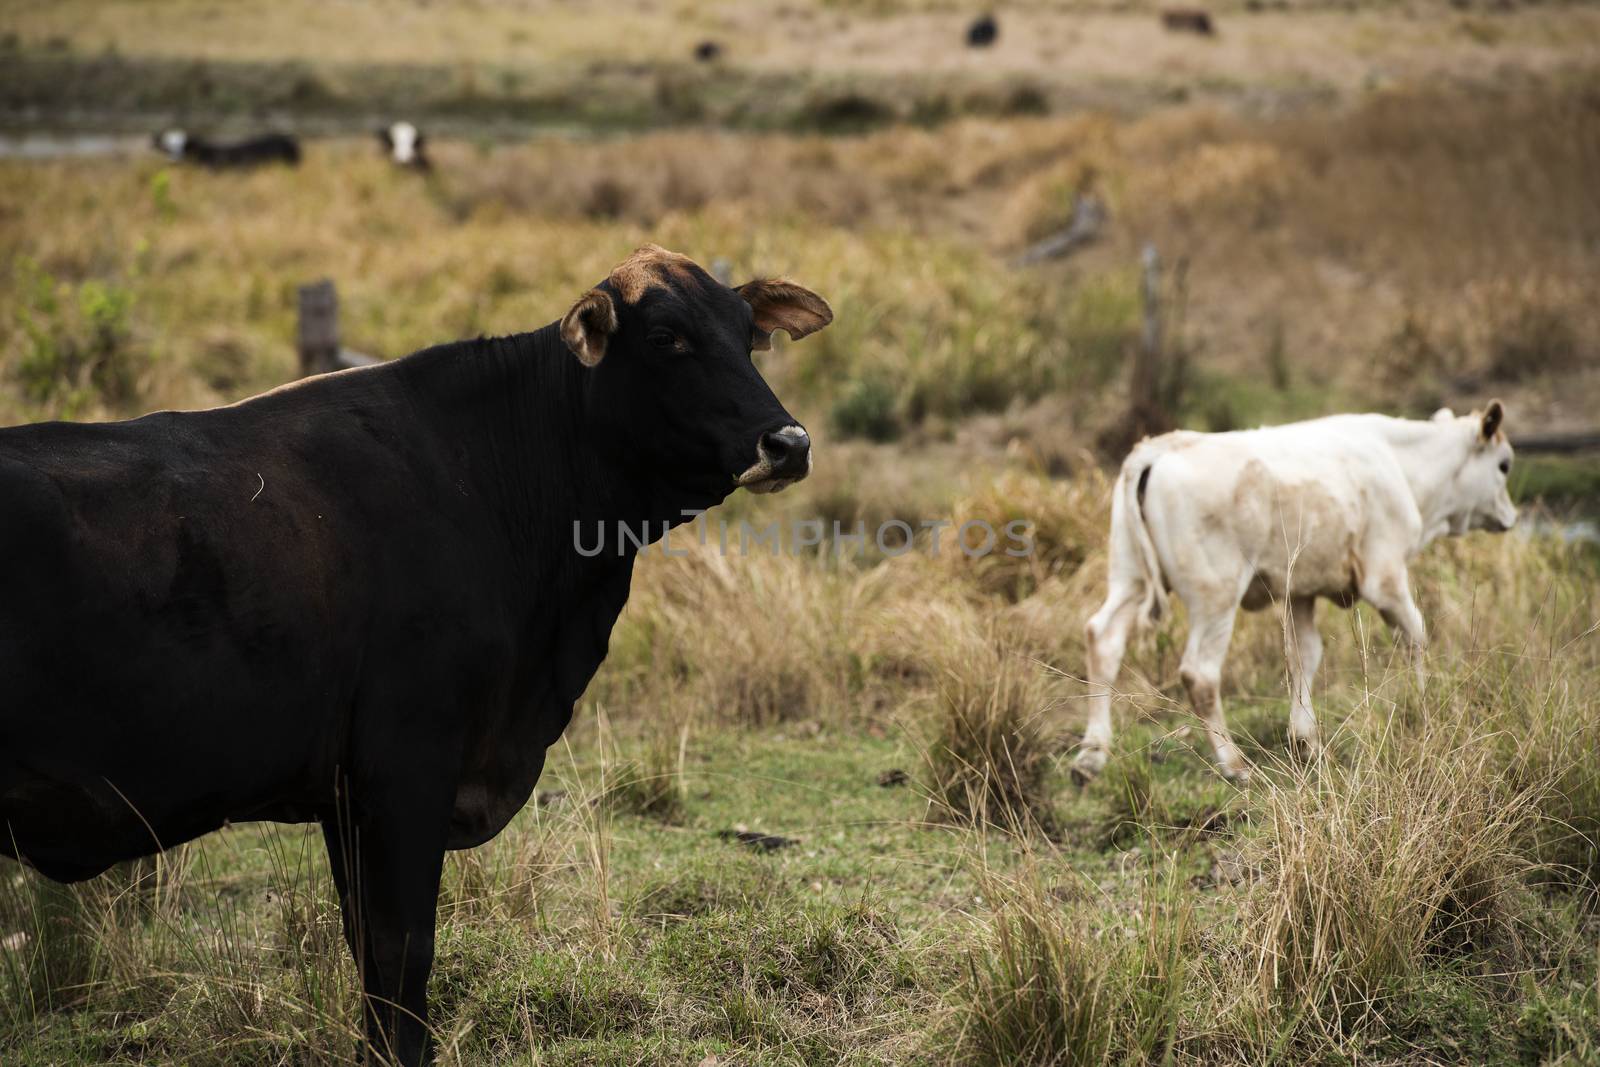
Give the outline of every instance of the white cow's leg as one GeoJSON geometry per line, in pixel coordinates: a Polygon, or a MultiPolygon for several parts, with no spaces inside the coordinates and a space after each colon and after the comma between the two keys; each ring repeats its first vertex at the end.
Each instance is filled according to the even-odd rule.
{"type": "Polygon", "coordinates": [[[1427,644],[1425,625],[1422,616],[1413,599],[1406,569],[1402,565],[1385,571],[1363,591],[1363,596],[1378,609],[1382,617],[1411,658],[1419,688],[1425,686],[1424,655],[1427,644]]]}
{"type": "Polygon", "coordinates": [[[1237,600],[1228,601],[1188,598],[1191,606],[1191,628],[1180,669],[1180,675],[1196,712],[1203,721],[1212,744],[1221,773],[1227,778],[1242,782],[1249,780],[1250,771],[1227,729],[1220,693],[1221,672],[1231,638],[1237,607],[1237,600]]]}
{"type": "Polygon", "coordinates": [[[1314,756],[1319,751],[1318,728],[1311,701],[1313,679],[1321,660],[1323,648],[1315,619],[1315,597],[1291,597],[1288,614],[1288,647],[1292,689],[1289,735],[1290,753],[1306,757],[1314,756]]]}
{"type": "Polygon", "coordinates": [[[1135,622],[1141,599],[1140,592],[1135,586],[1113,586],[1107,599],[1085,626],[1087,671],[1089,692],[1086,727],[1080,750],[1073,763],[1073,775],[1081,781],[1094,777],[1105,767],[1113,734],[1111,712],[1112,690],[1116,682],[1130,632],[1135,622]]]}

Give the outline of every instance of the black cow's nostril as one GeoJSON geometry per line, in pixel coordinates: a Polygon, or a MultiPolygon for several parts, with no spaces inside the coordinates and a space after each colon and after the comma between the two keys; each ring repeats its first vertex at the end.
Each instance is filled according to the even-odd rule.
{"type": "Polygon", "coordinates": [[[770,464],[774,475],[788,477],[806,473],[809,448],[809,437],[802,431],[786,428],[786,431],[764,433],[760,441],[760,449],[770,464]]]}

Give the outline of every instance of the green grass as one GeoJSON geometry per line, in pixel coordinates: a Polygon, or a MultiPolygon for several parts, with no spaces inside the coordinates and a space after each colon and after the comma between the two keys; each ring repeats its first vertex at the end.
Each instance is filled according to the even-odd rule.
{"type": "MultiPolygon", "coordinates": [[[[1131,1062],[1228,1059],[1231,1050],[1310,1041],[1290,1005],[1253,1017],[1239,1004],[1220,1020],[1209,1013],[1240,994],[1234,970],[1242,910],[1262,882],[1211,878],[1221,857],[1256,854],[1271,841],[1273,788],[1297,788],[1281,760],[1282,703],[1267,703],[1235,715],[1236,732],[1266,777],[1247,793],[1219,781],[1177,715],[1129,724],[1112,771],[1083,791],[1052,770],[1046,787],[1057,821],[1054,843],[930,820],[928,800],[915,785],[879,786],[882,771],[917,768],[921,740],[896,729],[801,722],[763,729],[691,731],[682,768],[682,806],[670,820],[597,803],[617,758],[650,748],[649,724],[622,720],[601,735],[590,708],[553,755],[542,795],[495,843],[450,861],[433,992],[444,1063],[679,1063],[715,1056],[753,1064],[1025,1063],[1096,1062],[1106,1049],[1131,1062]],[[757,853],[718,835],[737,826],[794,840],[774,853],[757,853]]],[[[0,1033],[5,1063],[172,1061],[200,1064],[287,1062],[348,1050],[355,995],[314,830],[246,825],[204,839],[182,860],[186,873],[166,904],[129,900],[95,938],[114,957],[53,1010],[12,1010],[0,1033]]],[[[1523,934],[1547,959],[1510,970],[1561,978],[1554,986],[1488,977],[1504,961],[1488,951],[1413,962],[1385,989],[1383,1010],[1343,1033],[1348,1050],[1385,1058],[1469,1054],[1483,1062],[1515,1064],[1520,1050],[1593,1050],[1595,959],[1581,948],[1584,908],[1543,910],[1522,895],[1513,900],[1523,934]]],[[[7,863],[0,926],[8,930],[38,914],[7,863]]],[[[74,893],[85,921],[110,897],[94,887],[74,893]]],[[[1324,718],[1331,725],[1357,708],[1330,700],[1324,718]]]]}

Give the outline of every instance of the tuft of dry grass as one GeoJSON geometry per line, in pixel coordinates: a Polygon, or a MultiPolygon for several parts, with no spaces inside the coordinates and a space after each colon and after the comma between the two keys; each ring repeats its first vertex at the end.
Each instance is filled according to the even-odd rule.
{"type": "Polygon", "coordinates": [[[866,683],[866,662],[850,638],[860,631],[885,584],[881,577],[861,576],[845,566],[818,565],[785,552],[773,558],[758,547],[753,558],[738,553],[739,527],[732,527],[729,554],[723,555],[713,527],[704,546],[689,538],[672,549],[687,554],[676,558],[649,558],[639,563],[634,591],[612,643],[614,660],[598,685],[628,702],[660,701],[662,685],[682,684],[683,694],[713,720],[758,725],[846,713],[866,683]]]}
{"type": "Polygon", "coordinates": [[[1049,680],[1042,666],[1019,652],[1002,626],[981,622],[970,613],[941,606],[928,609],[918,639],[934,666],[934,706],[923,748],[924,786],[934,807],[943,817],[970,825],[993,826],[1016,832],[1053,832],[1057,824],[1048,777],[1061,744],[1052,708],[1049,680]]]}
{"type": "Polygon", "coordinates": [[[1050,579],[1069,579],[1103,543],[1107,521],[1108,481],[1094,468],[1069,481],[1056,481],[1029,471],[1008,469],[977,487],[953,506],[950,527],[942,531],[938,558],[980,591],[1021,602],[1050,579]],[[995,544],[985,552],[989,530],[993,532],[995,544]]]}
{"type": "Polygon", "coordinates": [[[1171,878],[1151,873],[1142,889],[1142,904],[1134,918],[1109,921],[1086,904],[1079,889],[1055,884],[1032,862],[1013,878],[991,875],[985,886],[993,907],[976,943],[967,950],[965,974],[953,999],[950,1024],[954,1031],[954,1062],[980,1067],[1119,1063],[1138,1064],[1169,1062],[1178,1041],[1191,969],[1186,957],[1191,942],[1192,903],[1184,898],[1171,878]]]}
{"type": "Polygon", "coordinates": [[[1259,806],[1266,823],[1260,858],[1266,884],[1252,897],[1243,926],[1244,947],[1262,1001],[1290,1014],[1305,1028],[1332,1042],[1384,1017],[1387,1002],[1440,960],[1499,958],[1503,968],[1521,963],[1514,896],[1527,861],[1516,846],[1536,814],[1530,798],[1507,790],[1497,747],[1482,737],[1437,730],[1360,750],[1349,765],[1327,763],[1317,773],[1271,785],[1259,806]]]}

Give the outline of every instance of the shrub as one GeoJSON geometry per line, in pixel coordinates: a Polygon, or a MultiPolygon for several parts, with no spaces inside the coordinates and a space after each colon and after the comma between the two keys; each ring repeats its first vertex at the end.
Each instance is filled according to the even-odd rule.
{"type": "Polygon", "coordinates": [[[842,437],[859,437],[878,442],[892,441],[899,436],[901,429],[896,406],[896,396],[892,388],[880,379],[868,377],[854,380],[844,388],[843,393],[833,406],[831,420],[835,430],[842,437]]]}
{"type": "Polygon", "coordinates": [[[138,358],[132,346],[129,319],[133,301],[131,292],[114,284],[91,278],[77,286],[59,281],[29,259],[20,260],[17,269],[21,350],[15,361],[15,373],[28,400],[53,415],[68,416],[80,414],[96,401],[114,406],[126,404],[136,398],[138,358]]]}

